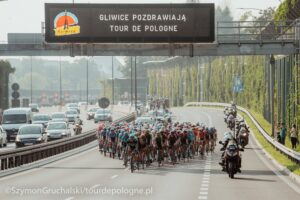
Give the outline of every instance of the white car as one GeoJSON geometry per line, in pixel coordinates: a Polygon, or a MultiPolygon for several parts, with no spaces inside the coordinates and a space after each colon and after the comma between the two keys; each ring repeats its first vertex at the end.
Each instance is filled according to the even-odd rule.
{"type": "Polygon", "coordinates": [[[7,135],[4,129],[0,126],[0,147],[8,146],[7,145],[7,135]]]}

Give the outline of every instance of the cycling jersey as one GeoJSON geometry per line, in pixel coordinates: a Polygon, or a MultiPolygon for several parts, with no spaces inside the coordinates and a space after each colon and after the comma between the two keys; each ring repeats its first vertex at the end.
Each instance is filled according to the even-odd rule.
{"type": "Polygon", "coordinates": [[[184,144],[182,145],[187,144],[187,135],[186,134],[182,134],[180,138],[181,144],[184,144]]]}
{"type": "Polygon", "coordinates": [[[169,143],[169,147],[172,148],[175,144],[177,139],[175,135],[174,134],[170,134],[168,139],[169,143]]]}
{"type": "Polygon", "coordinates": [[[158,136],[155,138],[155,140],[157,148],[161,150],[163,148],[162,143],[163,145],[162,141],[162,137],[158,136]]]}

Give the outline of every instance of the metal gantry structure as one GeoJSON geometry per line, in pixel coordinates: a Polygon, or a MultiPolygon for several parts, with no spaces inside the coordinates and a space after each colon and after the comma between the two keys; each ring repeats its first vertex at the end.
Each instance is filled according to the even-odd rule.
{"type": "Polygon", "coordinates": [[[249,21],[245,22],[241,21],[231,21],[229,22],[217,22],[216,31],[216,39],[214,43],[172,43],[120,44],[103,43],[91,44],[52,44],[39,41],[33,44],[29,44],[25,43],[19,44],[14,43],[0,44],[0,56],[113,56],[117,55],[126,56],[218,56],[241,55],[289,55],[299,53],[299,25],[298,20],[294,23],[286,21],[280,21],[276,22],[270,21],[263,21],[259,22],[249,21]]]}
{"type": "MultiPolygon", "coordinates": [[[[0,44],[0,56],[95,56],[114,56],[118,55],[125,56],[188,56],[192,57],[197,56],[230,56],[253,55],[264,55],[270,57],[270,55],[284,55],[294,58],[287,62],[288,58],[283,58],[284,61],[276,61],[274,65],[272,59],[267,62],[269,75],[269,102],[273,102],[275,98],[273,93],[275,81],[274,78],[280,80],[277,85],[276,101],[282,103],[281,107],[276,108],[281,111],[282,115],[277,117],[277,120],[285,120],[287,99],[290,88],[286,83],[292,77],[287,77],[293,71],[286,71],[291,65],[296,66],[296,70],[298,71],[299,60],[298,56],[300,48],[300,20],[293,21],[223,21],[217,22],[215,36],[216,39],[214,43],[165,43],[159,44],[155,43],[137,44],[108,44],[104,43],[92,44],[54,44],[46,43],[42,40],[33,44],[21,43],[14,43],[0,44]]],[[[270,122],[275,122],[274,115],[268,114],[270,122]]],[[[298,85],[295,84],[294,89],[297,95],[298,85]]],[[[273,105],[269,105],[269,109],[274,113],[273,105]]],[[[200,95],[199,99],[204,99],[200,95]]],[[[295,116],[296,111],[292,111],[295,116]]],[[[298,83],[298,79],[294,81],[298,83]]],[[[132,94],[131,99],[134,99],[132,94]]]]}

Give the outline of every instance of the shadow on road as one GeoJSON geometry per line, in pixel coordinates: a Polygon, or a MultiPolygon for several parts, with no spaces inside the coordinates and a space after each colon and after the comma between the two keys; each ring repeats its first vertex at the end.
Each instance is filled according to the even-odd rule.
{"type": "Polygon", "coordinates": [[[274,180],[266,179],[252,178],[247,178],[239,177],[235,177],[236,180],[253,181],[258,182],[256,181],[261,182],[277,182],[274,180]]]}

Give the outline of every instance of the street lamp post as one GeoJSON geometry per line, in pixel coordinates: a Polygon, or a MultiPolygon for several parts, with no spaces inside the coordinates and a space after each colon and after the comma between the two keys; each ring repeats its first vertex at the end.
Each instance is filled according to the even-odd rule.
{"type": "Polygon", "coordinates": [[[89,59],[87,56],[86,63],[86,110],[88,109],[89,99],[89,80],[88,82],[89,78],[89,59]]]}
{"type": "Polygon", "coordinates": [[[59,57],[59,84],[60,98],[60,111],[62,108],[62,70],[61,57],[59,57]]]}
{"type": "Polygon", "coordinates": [[[115,102],[114,101],[114,95],[115,97],[114,90],[114,58],[112,55],[112,104],[113,106],[115,102]]]}
{"type": "Polygon", "coordinates": [[[135,75],[134,73],[135,79],[135,111],[137,111],[137,61],[135,56],[135,71],[134,69],[135,75]]]}
{"type": "Polygon", "coordinates": [[[130,86],[131,90],[131,107],[133,104],[133,59],[131,55],[131,71],[130,69],[131,73],[131,80],[130,78],[131,84],[131,88],[130,86]]]}
{"type": "Polygon", "coordinates": [[[31,96],[30,102],[33,103],[33,90],[32,92],[33,88],[32,75],[32,55],[30,58],[30,98],[31,96]]]}

